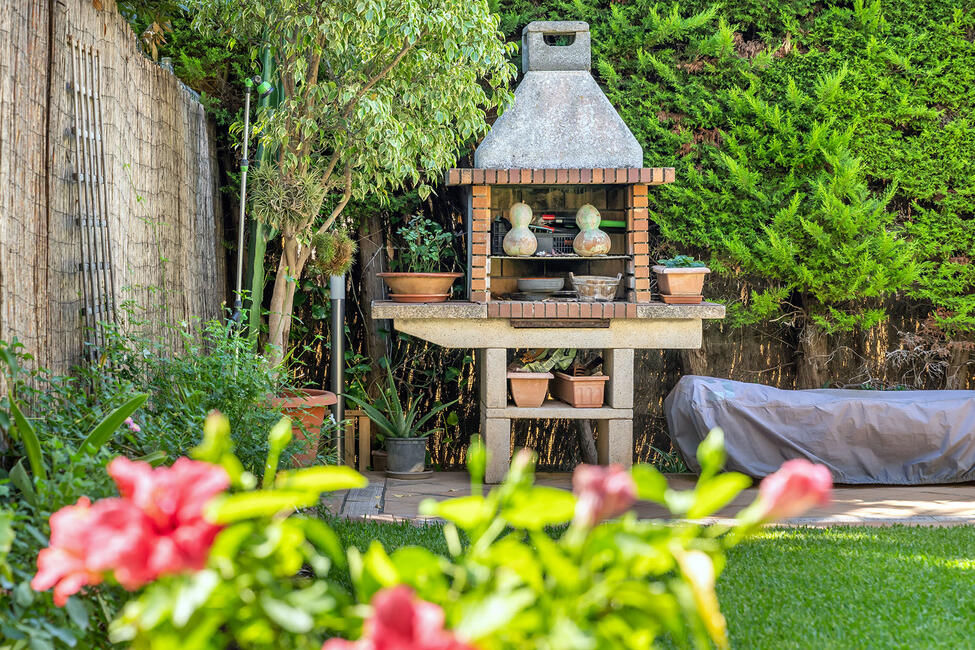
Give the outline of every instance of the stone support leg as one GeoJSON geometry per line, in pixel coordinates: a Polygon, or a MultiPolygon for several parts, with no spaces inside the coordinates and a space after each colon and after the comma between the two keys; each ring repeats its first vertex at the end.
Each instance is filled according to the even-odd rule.
{"type": "Polygon", "coordinates": [[[633,408],[634,392],[634,349],[621,348],[623,349],[606,349],[602,350],[604,374],[610,377],[606,387],[606,404],[614,408],[633,408]]]}
{"type": "Polygon", "coordinates": [[[488,459],[485,478],[485,482],[491,484],[499,483],[505,476],[510,465],[511,443],[511,420],[507,418],[487,418],[482,415],[481,431],[488,454],[488,459]]]}
{"type": "Polygon", "coordinates": [[[615,419],[613,420],[602,420],[598,421],[597,452],[600,465],[618,464],[626,468],[631,468],[633,459],[633,419],[615,419]]]}
{"type": "Polygon", "coordinates": [[[480,397],[481,405],[490,408],[505,408],[507,404],[507,350],[502,348],[477,349],[477,360],[480,384],[480,397]]]}

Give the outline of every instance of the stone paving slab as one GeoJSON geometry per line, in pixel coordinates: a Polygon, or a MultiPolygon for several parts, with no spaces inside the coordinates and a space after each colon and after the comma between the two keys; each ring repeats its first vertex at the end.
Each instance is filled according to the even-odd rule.
{"type": "MultiPolygon", "coordinates": [[[[906,486],[839,486],[834,489],[834,501],[827,506],[810,511],[802,517],[779,523],[786,525],[817,526],[860,525],[905,525],[950,526],[975,524],[975,483],[944,485],[906,486]]],[[[426,497],[442,500],[470,494],[467,472],[436,472],[428,480],[404,480],[387,478],[381,473],[367,472],[370,483],[369,487],[329,495],[324,504],[340,516],[378,520],[423,522],[430,519],[417,514],[419,505],[426,497]]],[[[707,522],[727,521],[755,499],[757,489],[749,488],[707,522]]],[[[538,473],[536,484],[571,490],[571,475],[567,473],[538,473]]],[[[635,512],[642,518],[670,518],[667,510],[655,504],[641,502],[636,505],[635,512]]],[[[682,490],[692,488],[696,479],[692,475],[677,474],[668,476],[669,487],[682,490]]]]}

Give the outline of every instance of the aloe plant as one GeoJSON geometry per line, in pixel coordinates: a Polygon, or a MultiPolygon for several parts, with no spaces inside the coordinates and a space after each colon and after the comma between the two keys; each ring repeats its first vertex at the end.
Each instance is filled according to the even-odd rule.
{"type": "Polygon", "coordinates": [[[399,397],[395,380],[388,362],[386,365],[387,385],[381,389],[375,406],[353,395],[344,395],[347,399],[360,406],[373,423],[377,425],[385,437],[396,438],[419,438],[426,437],[441,430],[439,427],[423,431],[424,425],[439,413],[454,404],[456,400],[437,406],[420,418],[419,413],[419,403],[416,399],[406,408],[399,397]]]}

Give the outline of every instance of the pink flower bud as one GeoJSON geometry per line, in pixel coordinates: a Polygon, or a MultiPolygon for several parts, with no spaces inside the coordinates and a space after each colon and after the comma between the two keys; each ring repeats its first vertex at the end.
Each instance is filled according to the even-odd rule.
{"type": "Polygon", "coordinates": [[[575,516],[575,523],[586,526],[593,526],[604,520],[621,514],[627,510],[636,499],[636,486],[630,474],[619,465],[613,465],[606,467],[594,465],[580,465],[575,469],[572,480],[573,490],[577,497],[575,516]]]}
{"type": "Polygon", "coordinates": [[[773,521],[797,517],[813,507],[827,504],[831,501],[832,479],[829,469],[824,465],[812,463],[804,459],[794,459],[786,462],[775,472],[764,479],[759,486],[759,500],[762,521],[773,521]]]}

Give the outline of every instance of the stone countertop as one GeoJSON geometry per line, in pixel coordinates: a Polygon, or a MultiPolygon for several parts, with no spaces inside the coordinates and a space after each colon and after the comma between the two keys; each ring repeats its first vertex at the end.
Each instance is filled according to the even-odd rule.
{"type": "MultiPolygon", "coordinates": [[[[401,303],[389,301],[375,301],[372,305],[372,319],[455,319],[464,320],[488,318],[488,304],[463,301],[451,301],[436,303],[401,303]]],[[[670,305],[657,301],[648,303],[636,303],[636,314],[630,318],[653,320],[723,319],[725,315],[725,305],[708,302],[692,305],[670,305]]],[[[633,306],[634,303],[619,303],[633,306]]]]}

